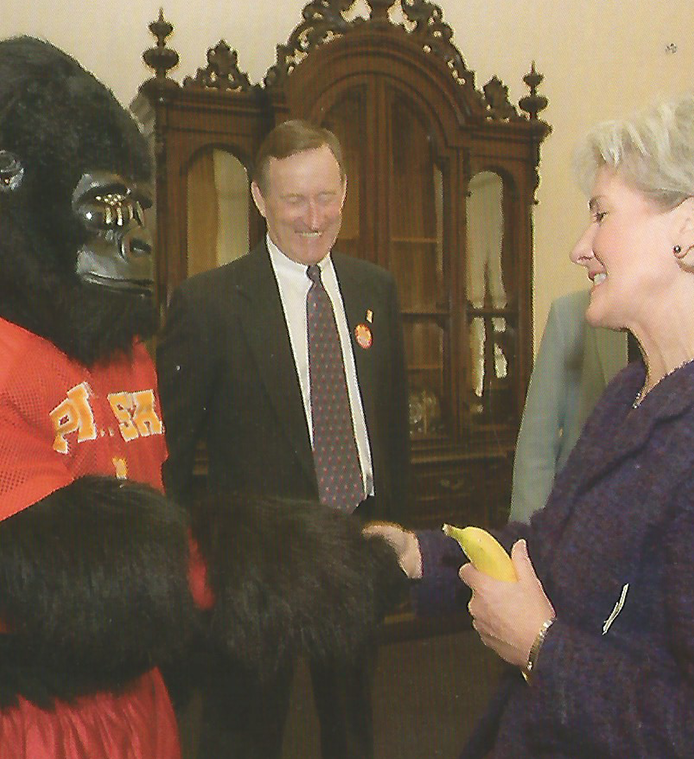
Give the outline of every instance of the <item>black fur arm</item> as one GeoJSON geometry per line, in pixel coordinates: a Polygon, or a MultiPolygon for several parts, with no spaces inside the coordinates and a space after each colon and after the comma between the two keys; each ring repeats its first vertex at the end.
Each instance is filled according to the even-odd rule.
{"type": "Polygon", "coordinates": [[[359,520],[316,503],[236,495],[218,495],[209,497],[193,511],[193,532],[208,563],[209,581],[216,595],[216,604],[210,615],[209,633],[214,644],[262,677],[269,676],[285,656],[305,653],[314,658],[348,658],[373,636],[388,607],[400,600],[409,586],[392,550],[381,538],[363,538],[359,520]]]}
{"type": "Polygon", "coordinates": [[[0,523],[0,617],[9,627],[9,634],[0,635],[0,704],[8,704],[19,693],[43,705],[53,697],[65,698],[96,689],[119,687],[183,645],[191,625],[192,609],[187,583],[187,527],[185,514],[152,488],[129,482],[93,476],[82,478],[0,523]]]}

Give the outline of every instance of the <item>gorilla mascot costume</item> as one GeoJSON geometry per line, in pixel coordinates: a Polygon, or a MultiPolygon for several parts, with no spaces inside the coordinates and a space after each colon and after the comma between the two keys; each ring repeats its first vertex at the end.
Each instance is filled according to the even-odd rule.
{"type": "Polygon", "coordinates": [[[24,37],[0,41],[0,759],[178,759],[180,750],[172,703],[157,666],[188,656],[184,648],[193,635],[210,649],[269,676],[285,654],[346,657],[368,640],[403,579],[392,552],[380,539],[364,540],[354,520],[313,504],[284,504],[229,496],[208,502],[199,530],[188,524],[187,513],[163,497],[160,471],[166,452],[153,365],[142,341],[155,331],[151,252],[142,212],[150,203],[151,158],[136,124],[108,90],[74,60],[46,42],[24,37]]]}

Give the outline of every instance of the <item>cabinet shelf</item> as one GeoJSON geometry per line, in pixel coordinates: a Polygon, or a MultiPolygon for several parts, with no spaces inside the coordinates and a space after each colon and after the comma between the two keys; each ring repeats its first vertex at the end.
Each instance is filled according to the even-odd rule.
{"type": "Polygon", "coordinates": [[[517,312],[515,308],[511,307],[476,307],[469,303],[467,304],[467,313],[470,318],[487,317],[510,318],[514,317],[517,312]]]}
{"type": "Polygon", "coordinates": [[[452,313],[448,310],[440,309],[423,310],[403,309],[401,312],[403,319],[407,321],[413,320],[418,318],[431,319],[437,319],[448,318],[452,313]]]}
{"type": "Polygon", "coordinates": [[[408,371],[412,372],[437,371],[443,371],[443,365],[440,363],[432,363],[430,364],[410,364],[408,367],[408,371]]]}

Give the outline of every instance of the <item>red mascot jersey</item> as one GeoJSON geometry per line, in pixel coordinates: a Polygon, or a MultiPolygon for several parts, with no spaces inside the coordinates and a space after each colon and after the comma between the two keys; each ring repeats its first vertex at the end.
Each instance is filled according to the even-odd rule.
{"type": "MultiPolygon", "coordinates": [[[[152,362],[143,344],[136,345],[131,359],[121,358],[106,365],[89,369],[69,359],[49,342],[0,318],[0,521],[7,518],[83,475],[94,474],[128,478],[162,489],[161,466],[167,454],[156,391],[156,376],[152,362]]],[[[103,692],[68,703],[57,701],[55,710],[45,711],[20,698],[19,706],[0,711],[0,759],[180,759],[176,722],[160,672],[152,670],[119,695],[103,692]]]]}

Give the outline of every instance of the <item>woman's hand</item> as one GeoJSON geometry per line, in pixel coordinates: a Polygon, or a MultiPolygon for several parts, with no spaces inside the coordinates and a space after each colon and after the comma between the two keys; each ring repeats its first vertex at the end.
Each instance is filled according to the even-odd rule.
{"type": "Polygon", "coordinates": [[[388,542],[396,553],[400,566],[410,579],[419,579],[422,575],[422,561],[418,538],[414,533],[403,528],[396,524],[387,522],[372,522],[363,529],[363,533],[366,537],[379,536],[388,542]]]}
{"type": "Polygon", "coordinates": [[[518,578],[517,583],[495,580],[477,570],[469,562],[460,569],[460,578],[472,589],[473,593],[468,609],[473,619],[473,625],[484,643],[506,661],[520,667],[525,667],[534,641],[544,622],[555,617],[554,608],[546,595],[529,558],[525,540],[519,540],[513,547],[511,556],[518,578]]]}

